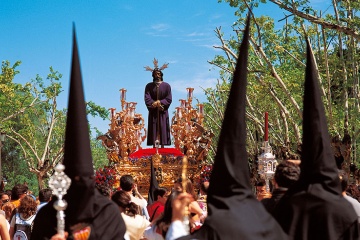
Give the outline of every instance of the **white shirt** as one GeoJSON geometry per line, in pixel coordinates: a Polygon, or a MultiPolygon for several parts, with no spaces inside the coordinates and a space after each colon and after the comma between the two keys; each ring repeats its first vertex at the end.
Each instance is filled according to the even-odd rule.
{"type": "Polygon", "coordinates": [[[133,217],[127,215],[123,213],[121,213],[122,216],[126,226],[126,234],[129,236],[130,240],[136,240],[141,239],[145,230],[150,224],[151,223],[142,216],[137,214],[133,217]]]}
{"type": "Polygon", "coordinates": [[[355,199],[350,196],[346,195],[344,195],[344,198],[350,202],[354,209],[358,217],[358,221],[360,224],[360,203],[355,199]]]}
{"type": "Polygon", "coordinates": [[[173,221],[170,226],[166,235],[166,240],[173,240],[181,237],[184,236],[188,235],[188,234],[183,224],[180,220],[175,220],[177,221],[173,221]]]}
{"type": "Polygon", "coordinates": [[[131,195],[131,201],[135,203],[136,204],[142,208],[140,209],[146,208],[147,204],[147,201],[144,199],[142,199],[135,197],[131,194],[130,197],[131,195]]]}

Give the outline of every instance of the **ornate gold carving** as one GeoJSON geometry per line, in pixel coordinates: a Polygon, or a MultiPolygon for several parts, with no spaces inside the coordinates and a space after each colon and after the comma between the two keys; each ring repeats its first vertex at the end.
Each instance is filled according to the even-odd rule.
{"type": "Polygon", "coordinates": [[[213,133],[203,127],[204,112],[204,108],[203,104],[197,104],[198,108],[194,109],[192,106],[193,92],[194,88],[187,88],[188,96],[188,100],[180,99],[180,107],[176,107],[175,115],[172,119],[171,132],[174,138],[174,143],[175,147],[181,151],[185,155],[190,159],[195,159],[200,162],[204,161],[212,141],[213,133]]]}
{"type": "Polygon", "coordinates": [[[111,116],[110,128],[106,134],[98,137],[97,139],[102,141],[102,143],[106,150],[109,161],[117,163],[121,161],[122,159],[127,160],[129,155],[138,150],[141,149],[141,144],[146,138],[146,130],[144,120],[141,114],[135,113],[136,106],[137,102],[126,102],[126,89],[120,89],[121,94],[121,103],[122,111],[115,113],[115,108],[110,108],[111,113],[110,118],[111,116]]]}

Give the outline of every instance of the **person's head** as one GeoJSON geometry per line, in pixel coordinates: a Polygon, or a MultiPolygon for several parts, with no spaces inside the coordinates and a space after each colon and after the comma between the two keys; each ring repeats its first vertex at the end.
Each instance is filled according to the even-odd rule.
{"type": "Polygon", "coordinates": [[[200,194],[203,195],[207,195],[207,193],[209,186],[209,182],[207,181],[205,181],[201,183],[200,186],[200,194]]]}
{"type": "Polygon", "coordinates": [[[52,190],[48,188],[44,189],[41,189],[39,192],[39,201],[42,202],[49,202],[51,200],[52,196],[52,190]]]}
{"type": "Polygon", "coordinates": [[[260,179],[256,184],[256,190],[257,194],[264,193],[266,190],[266,183],[264,179],[260,179]]]}
{"type": "Polygon", "coordinates": [[[298,181],[300,174],[300,167],[299,165],[292,162],[286,161],[282,161],[277,165],[274,176],[274,179],[276,183],[279,187],[288,188],[290,188],[294,183],[298,181]]]}
{"type": "Polygon", "coordinates": [[[28,191],[28,186],[25,184],[16,184],[12,189],[11,201],[12,200],[17,200],[22,198],[27,195],[28,191]]]}
{"type": "MultiPolygon", "coordinates": [[[[192,196],[195,200],[197,199],[197,195],[196,195],[194,187],[191,180],[187,178],[185,186],[185,191],[190,194],[192,195],[192,196]]],[[[180,178],[174,182],[174,189],[179,192],[182,192],[183,190],[182,183],[182,179],[180,178]]]]}
{"type": "Polygon", "coordinates": [[[12,190],[8,189],[9,190],[5,190],[5,192],[9,197],[11,201],[12,190]]]}
{"type": "Polygon", "coordinates": [[[117,191],[112,195],[111,200],[117,204],[121,212],[125,213],[125,214],[130,216],[134,216],[137,214],[139,214],[139,206],[132,202],[131,203],[131,198],[129,194],[126,191],[120,190],[118,191],[117,191]]]}
{"type": "Polygon", "coordinates": [[[341,170],[339,171],[339,175],[341,186],[341,187],[342,192],[345,192],[347,190],[348,186],[348,177],[345,171],[341,170]]]}
{"type": "Polygon", "coordinates": [[[1,204],[4,204],[10,201],[10,199],[9,195],[5,192],[0,192],[0,196],[1,204]]]}
{"type": "Polygon", "coordinates": [[[162,81],[163,81],[163,75],[162,71],[158,68],[155,68],[152,72],[153,81],[155,82],[162,81]]]}
{"type": "Polygon", "coordinates": [[[107,186],[103,184],[97,184],[95,185],[98,190],[101,194],[102,195],[108,198],[112,198],[111,197],[112,190],[107,186]]]}
{"type": "Polygon", "coordinates": [[[131,191],[133,189],[134,185],[134,180],[132,176],[130,175],[123,175],[122,177],[121,175],[120,181],[120,185],[121,189],[127,192],[131,191]]]}
{"type": "Polygon", "coordinates": [[[18,208],[18,212],[21,213],[24,218],[28,218],[33,215],[36,214],[37,210],[37,204],[35,200],[30,196],[26,195],[20,200],[20,204],[18,208]]]}
{"type": "Polygon", "coordinates": [[[168,190],[165,188],[160,187],[155,189],[154,194],[155,201],[157,201],[161,202],[165,204],[167,197],[168,190]]]}
{"type": "Polygon", "coordinates": [[[5,216],[8,221],[12,220],[11,219],[11,218],[13,211],[16,207],[14,204],[15,203],[9,202],[5,203],[2,207],[2,209],[5,213],[5,216]]]}
{"type": "Polygon", "coordinates": [[[163,237],[165,238],[167,231],[168,227],[171,223],[172,217],[172,204],[174,199],[178,196],[179,192],[177,191],[172,191],[170,195],[168,197],[165,203],[164,210],[164,211],[160,218],[156,221],[155,225],[160,228],[163,237]]]}

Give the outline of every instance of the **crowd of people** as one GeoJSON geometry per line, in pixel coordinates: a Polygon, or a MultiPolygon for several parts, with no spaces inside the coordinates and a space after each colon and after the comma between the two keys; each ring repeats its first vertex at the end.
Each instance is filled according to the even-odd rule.
{"type": "MultiPolygon", "coordinates": [[[[116,204],[126,227],[126,231],[124,237],[125,240],[155,240],[174,239],[174,237],[167,235],[170,225],[177,219],[184,223],[184,201],[180,203],[179,207],[174,209],[174,200],[179,201],[180,196],[187,198],[189,233],[193,232],[200,229],[205,220],[207,215],[206,202],[209,185],[207,181],[201,183],[196,194],[192,180],[187,179],[187,183],[183,185],[181,179],[175,180],[173,188],[169,190],[162,187],[156,188],[154,192],[155,201],[149,205],[146,200],[139,192],[136,184],[132,176],[128,175],[123,175],[120,179],[121,190],[114,192],[102,185],[96,186],[97,190],[116,204]],[[173,217],[173,214],[181,217],[173,217]],[[182,186],[186,186],[185,191],[182,186]],[[182,194],[184,191],[187,195],[182,194]]],[[[53,198],[51,189],[42,189],[36,198],[29,190],[26,184],[17,184],[10,190],[0,192],[0,233],[1,239],[17,239],[16,236],[22,232],[30,239],[33,222],[38,211],[48,203],[53,198]]],[[[300,168],[299,164],[284,160],[277,165],[274,177],[271,181],[272,191],[268,192],[264,186],[264,181],[254,186],[254,194],[257,198],[271,215],[275,214],[277,204],[285,194],[289,188],[295,185],[300,176],[300,168]]],[[[339,170],[339,177],[341,184],[344,198],[351,203],[358,217],[359,224],[360,222],[360,203],[358,200],[360,196],[359,187],[355,184],[349,184],[348,175],[346,172],[339,170]]],[[[67,239],[65,237],[54,235],[51,240],[67,239]]]]}
{"type": "Polygon", "coordinates": [[[128,175],[121,176],[120,183],[121,190],[114,193],[102,189],[96,190],[82,82],[75,30],[73,36],[73,50],[65,140],[64,158],[62,162],[65,168],[64,172],[71,180],[71,185],[63,199],[67,202],[64,225],[58,224],[54,206],[56,201],[55,196],[38,211],[39,203],[35,205],[36,198],[28,194],[28,189],[12,191],[11,198],[1,195],[5,202],[0,219],[0,233],[3,240],[13,238],[10,234],[26,234],[28,227],[18,229],[17,225],[31,221],[31,240],[44,240],[87,239],[91,240],[142,239],[164,239],[168,240],[181,239],[217,240],[226,239],[285,240],[317,240],[360,239],[358,196],[354,194],[359,188],[348,187],[347,175],[339,172],[331,147],[321,95],[316,64],[309,40],[306,40],[307,52],[304,91],[302,152],[300,165],[284,161],[277,166],[271,193],[266,191],[265,184],[251,185],[247,151],[246,126],[246,97],[250,20],[249,13],[234,73],[220,134],[210,182],[200,187],[201,193],[196,193],[191,182],[184,179],[174,181],[174,188],[169,191],[160,188],[156,189],[155,201],[149,204],[139,192],[132,176],[128,175]],[[16,210],[9,211],[6,207],[7,202],[11,202],[16,210]],[[258,189],[258,195],[254,194],[253,188],[258,189]]]}
{"type": "MultiPolygon", "coordinates": [[[[116,204],[126,227],[124,239],[129,240],[147,239],[148,240],[158,240],[165,239],[169,227],[172,221],[172,208],[173,200],[183,191],[179,184],[180,180],[174,181],[174,188],[170,190],[160,187],[155,189],[155,201],[148,205],[147,201],[139,192],[136,184],[132,176],[128,175],[123,175],[120,179],[120,184],[121,190],[114,192],[102,185],[96,185],[97,190],[116,204]]],[[[52,196],[52,190],[47,188],[39,191],[39,195],[35,197],[28,188],[26,184],[17,184],[10,190],[0,192],[0,235],[2,240],[15,239],[31,239],[31,233],[34,220],[38,212],[56,196],[52,196]]],[[[190,216],[189,229],[194,230],[200,226],[204,220],[206,215],[206,210],[201,210],[199,204],[196,200],[198,195],[202,197],[201,203],[206,205],[206,196],[205,192],[209,185],[207,181],[202,184],[202,193],[196,194],[192,183],[189,179],[186,185],[187,191],[191,192],[193,200],[190,204],[190,206],[194,205],[196,207],[190,207],[189,218],[190,216]]],[[[66,239],[65,236],[54,235],[51,239],[66,239]]]]}

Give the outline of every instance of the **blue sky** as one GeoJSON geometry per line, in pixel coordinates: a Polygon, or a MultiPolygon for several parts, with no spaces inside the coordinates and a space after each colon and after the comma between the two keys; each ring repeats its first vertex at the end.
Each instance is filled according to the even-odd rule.
{"type": "MultiPolygon", "coordinates": [[[[68,88],[71,58],[72,38],[72,24],[75,23],[76,28],[86,101],[92,101],[108,109],[113,107],[120,111],[119,89],[127,88],[127,100],[138,103],[136,112],[141,114],[147,120],[147,111],[143,102],[143,96],[145,85],[152,80],[150,72],[144,70],[144,65],[152,66],[153,57],[158,58],[160,67],[164,62],[169,63],[169,68],[164,70],[164,80],[172,85],[173,101],[170,111],[170,116],[179,103],[179,99],[186,98],[186,87],[196,88],[194,94],[201,102],[206,100],[201,87],[206,88],[214,85],[219,75],[218,70],[206,62],[222,52],[212,47],[220,44],[214,33],[215,28],[221,26],[227,40],[232,33],[231,25],[237,19],[234,15],[235,10],[226,3],[219,3],[215,0],[187,0],[175,1],[145,0],[141,1],[109,0],[105,1],[85,0],[34,0],[30,1],[8,0],[0,0],[0,60],[8,60],[12,63],[18,60],[22,61],[15,82],[24,83],[35,78],[37,73],[45,79],[50,66],[64,75],[62,81],[63,91],[58,101],[59,107],[63,108],[67,107],[68,88]]],[[[278,19],[283,18],[284,11],[269,3],[254,11],[258,14],[270,15],[278,19]]],[[[109,121],[89,118],[92,125],[105,133],[108,128],[109,121]]],[[[327,7],[331,4],[331,0],[317,0],[312,2],[318,4],[326,2],[327,7]]]]}

